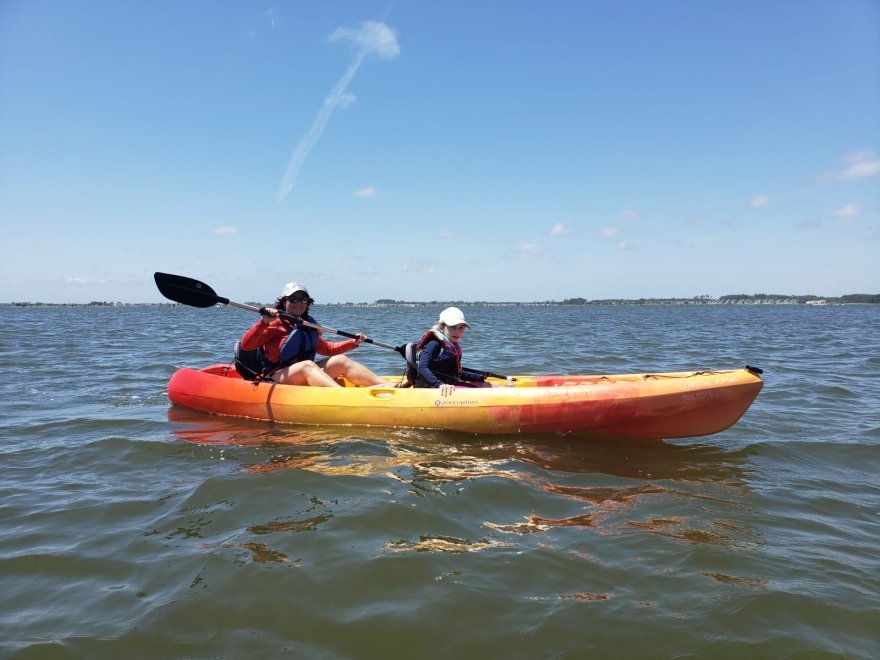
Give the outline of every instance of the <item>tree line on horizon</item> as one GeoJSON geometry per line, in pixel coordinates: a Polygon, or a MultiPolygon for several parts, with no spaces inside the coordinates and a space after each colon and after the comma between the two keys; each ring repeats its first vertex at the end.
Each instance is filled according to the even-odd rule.
{"type": "MultiPolygon", "coordinates": [[[[477,305],[569,305],[648,304],[742,304],[776,302],[799,304],[822,301],[831,304],[880,304],[880,294],[849,294],[837,297],[826,297],[813,295],[759,294],[731,294],[721,296],[717,299],[707,295],[702,295],[686,298],[596,299],[592,300],[580,297],[569,298],[562,300],[536,301],[529,303],[522,302],[474,301],[455,300],[451,301],[411,301],[383,298],[371,303],[327,303],[331,305],[353,306],[358,305],[383,305],[387,306],[400,305],[422,306],[477,305]]],[[[57,306],[100,307],[136,306],[178,306],[178,303],[132,303],[97,301],[86,303],[10,302],[10,306],[57,306]]],[[[259,302],[248,303],[259,307],[259,302]]]]}
{"type": "MultiPolygon", "coordinates": [[[[795,295],[758,293],[756,294],[729,294],[714,298],[708,295],[701,295],[690,298],[672,298],[604,299],[587,299],[582,297],[568,298],[561,301],[535,301],[531,303],[487,301],[476,301],[470,302],[462,300],[452,301],[411,301],[391,299],[379,299],[371,304],[380,305],[459,305],[504,304],[515,305],[526,304],[568,305],[613,304],[646,304],[663,302],[698,303],[710,304],[715,303],[740,303],[778,301],[804,304],[811,301],[823,301],[834,304],[880,304],[880,294],[849,294],[837,297],[810,295],[795,295]]],[[[350,305],[355,303],[344,303],[350,305]]]]}

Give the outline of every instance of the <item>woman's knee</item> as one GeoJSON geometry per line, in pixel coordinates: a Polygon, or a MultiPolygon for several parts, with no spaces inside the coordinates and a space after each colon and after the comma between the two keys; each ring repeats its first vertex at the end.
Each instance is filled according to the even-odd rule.
{"type": "Polygon", "coordinates": [[[347,373],[350,368],[355,364],[348,356],[338,355],[329,358],[318,367],[321,368],[333,377],[347,373]]]}
{"type": "Polygon", "coordinates": [[[308,374],[319,368],[317,364],[309,360],[305,360],[293,364],[279,370],[276,377],[276,382],[292,384],[299,384],[307,378],[308,374]]]}

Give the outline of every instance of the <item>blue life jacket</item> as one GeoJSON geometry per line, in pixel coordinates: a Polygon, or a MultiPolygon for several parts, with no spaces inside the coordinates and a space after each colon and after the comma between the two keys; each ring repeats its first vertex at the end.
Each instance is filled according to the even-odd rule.
{"type": "MultiPolygon", "coordinates": [[[[294,326],[292,330],[281,345],[279,366],[284,367],[306,360],[315,360],[318,342],[318,334],[315,330],[301,326],[294,326]]],[[[317,323],[310,315],[303,315],[302,319],[311,323],[317,323]]]]}

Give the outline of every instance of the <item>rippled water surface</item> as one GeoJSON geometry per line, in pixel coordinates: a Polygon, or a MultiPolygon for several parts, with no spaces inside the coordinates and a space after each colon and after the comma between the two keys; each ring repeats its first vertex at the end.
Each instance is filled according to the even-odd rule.
{"type": "MultiPolygon", "coordinates": [[[[3,479],[0,489],[0,657],[193,657],[426,658],[465,657],[880,657],[880,306],[618,307],[466,307],[472,326],[464,341],[466,366],[504,373],[610,373],[763,367],[766,385],[754,405],[733,428],[711,437],[662,442],[598,441],[576,436],[479,436],[410,430],[282,426],[210,416],[169,407],[164,388],[175,368],[228,361],[233,343],[255,318],[231,308],[0,308],[0,361],[7,376],[0,385],[0,430],[3,479]]],[[[439,309],[317,307],[318,322],[396,345],[417,338],[439,309]]],[[[365,345],[350,355],[382,373],[401,374],[402,359],[392,351],[365,345]]]]}

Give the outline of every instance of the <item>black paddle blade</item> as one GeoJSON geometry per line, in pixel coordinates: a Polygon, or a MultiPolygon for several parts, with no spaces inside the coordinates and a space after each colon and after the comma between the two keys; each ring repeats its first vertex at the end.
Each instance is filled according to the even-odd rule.
{"type": "Polygon", "coordinates": [[[211,307],[218,303],[227,304],[229,299],[218,297],[211,287],[204,283],[194,279],[178,275],[156,272],[154,278],[159,291],[164,297],[181,304],[201,308],[211,307]]]}

